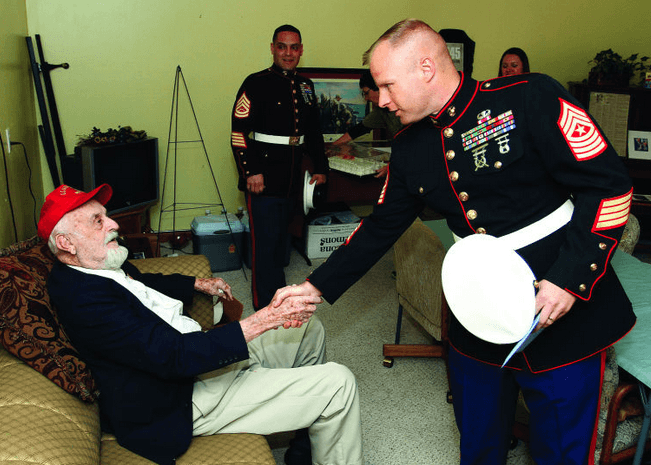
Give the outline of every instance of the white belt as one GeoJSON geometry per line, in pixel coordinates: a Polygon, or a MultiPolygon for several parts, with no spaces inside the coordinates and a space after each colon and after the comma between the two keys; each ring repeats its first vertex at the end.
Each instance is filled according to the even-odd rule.
{"type": "MultiPolygon", "coordinates": [[[[513,250],[517,250],[545,238],[565,225],[571,220],[574,209],[573,202],[569,199],[553,212],[541,219],[523,228],[498,238],[513,250]]],[[[455,242],[462,239],[455,234],[453,234],[455,242]]]]}
{"type": "Polygon", "coordinates": [[[253,139],[257,141],[266,143],[282,145],[286,145],[295,146],[303,144],[304,140],[304,136],[281,136],[271,135],[255,132],[253,134],[253,139]]]}

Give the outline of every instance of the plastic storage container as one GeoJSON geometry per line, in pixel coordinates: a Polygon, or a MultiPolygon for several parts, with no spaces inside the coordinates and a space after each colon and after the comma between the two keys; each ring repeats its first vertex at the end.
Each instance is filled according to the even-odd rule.
{"type": "Polygon", "coordinates": [[[207,215],[194,218],[191,225],[193,240],[193,254],[204,254],[209,259],[212,272],[228,271],[240,268],[242,263],[244,227],[236,215],[230,213],[219,215],[207,215]]]}

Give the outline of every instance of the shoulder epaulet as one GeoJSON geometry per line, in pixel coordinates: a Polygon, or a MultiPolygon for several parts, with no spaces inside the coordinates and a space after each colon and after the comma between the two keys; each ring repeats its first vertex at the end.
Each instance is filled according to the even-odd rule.
{"type": "Polygon", "coordinates": [[[414,123],[410,123],[405,126],[402,127],[394,136],[394,140],[401,136],[403,134],[410,128],[412,127],[414,123]]]}
{"type": "Polygon", "coordinates": [[[537,73],[526,73],[517,75],[494,78],[486,80],[480,83],[480,91],[494,91],[510,87],[517,85],[526,84],[530,82],[540,80],[544,75],[537,73]]]}
{"type": "Polygon", "coordinates": [[[250,78],[254,78],[262,76],[269,74],[273,70],[270,68],[266,68],[264,69],[259,71],[251,74],[247,77],[250,78]]]}

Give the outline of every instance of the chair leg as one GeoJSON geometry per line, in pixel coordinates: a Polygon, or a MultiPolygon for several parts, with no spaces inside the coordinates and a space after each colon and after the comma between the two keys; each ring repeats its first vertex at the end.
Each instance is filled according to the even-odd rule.
{"type": "MultiPolygon", "coordinates": [[[[403,307],[399,303],[397,320],[396,327],[395,341],[395,345],[399,345],[400,341],[401,327],[402,321],[403,307]]],[[[394,360],[392,356],[385,356],[383,360],[383,364],[385,367],[390,368],[393,366],[394,360]]]]}
{"type": "Polygon", "coordinates": [[[395,344],[397,345],[400,343],[401,329],[402,322],[403,308],[399,303],[397,321],[396,325],[395,344]]]}
{"type": "Polygon", "coordinates": [[[400,336],[403,311],[403,307],[399,306],[398,318],[396,326],[396,331],[395,344],[384,344],[383,349],[384,360],[383,365],[390,369],[393,365],[393,357],[425,357],[444,358],[446,355],[445,343],[431,344],[400,344],[400,336]]]}

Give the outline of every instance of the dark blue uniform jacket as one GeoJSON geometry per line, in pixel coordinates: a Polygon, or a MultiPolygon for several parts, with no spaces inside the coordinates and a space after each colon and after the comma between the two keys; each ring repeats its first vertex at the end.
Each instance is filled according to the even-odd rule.
{"type": "MultiPolygon", "coordinates": [[[[569,224],[547,237],[517,251],[526,260],[538,280],[546,279],[575,295],[578,299],[569,313],[545,330],[525,350],[521,363],[526,363],[535,372],[553,368],[582,359],[614,343],[630,330],[636,320],[630,304],[609,263],[619,241],[629,213],[632,189],[625,167],[597,125],[576,100],[557,82],[545,75],[529,74],[478,82],[461,75],[461,83],[455,94],[441,111],[405,128],[394,141],[386,184],[374,211],[339,249],[308,278],[330,302],[334,301],[381,257],[410,225],[426,205],[445,216],[451,231],[461,238],[478,232],[500,237],[543,218],[571,198],[576,208],[569,224]]],[[[487,362],[501,364],[513,345],[496,345],[478,339],[464,329],[452,315],[449,332],[450,343],[464,354],[487,362]]]]}
{"type": "Polygon", "coordinates": [[[303,181],[301,169],[302,158],[305,154],[311,158],[314,168],[313,174],[327,174],[328,167],[320,125],[319,106],[312,81],[294,72],[284,71],[275,65],[248,76],[239,89],[232,113],[232,123],[231,144],[239,174],[239,189],[246,192],[246,177],[263,173],[265,184],[263,195],[286,198],[294,196],[301,192],[303,181]],[[252,136],[254,132],[275,136],[304,136],[304,144],[295,146],[274,144],[253,140],[252,136]]]}

